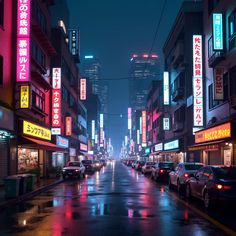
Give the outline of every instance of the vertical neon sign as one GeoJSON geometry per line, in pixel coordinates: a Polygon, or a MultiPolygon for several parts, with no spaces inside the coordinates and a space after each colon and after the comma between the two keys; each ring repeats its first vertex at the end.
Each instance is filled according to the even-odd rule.
{"type": "Polygon", "coordinates": [[[129,107],[128,110],[128,129],[131,130],[132,123],[131,116],[132,109],[129,107]]]}
{"type": "Polygon", "coordinates": [[[169,96],[169,72],[164,72],[163,77],[164,75],[163,82],[164,98],[164,105],[169,105],[170,101],[169,96]]]}
{"type": "Polygon", "coordinates": [[[146,140],[147,142],[146,137],[146,111],[142,111],[142,144],[145,145],[146,145],[146,140]]]}
{"type": "Polygon", "coordinates": [[[30,0],[18,0],[17,9],[17,43],[16,48],[17,52],[16,59],[16,67],[17,71],[16,76],[16,81],[19,82],[28,82],[30,79],[30,26],[30,0]]]}
{"type": "Polygon", "coordinates": [[[223,50],[223,24],[222,13],[213,13],[213,50],[223,50]]]}

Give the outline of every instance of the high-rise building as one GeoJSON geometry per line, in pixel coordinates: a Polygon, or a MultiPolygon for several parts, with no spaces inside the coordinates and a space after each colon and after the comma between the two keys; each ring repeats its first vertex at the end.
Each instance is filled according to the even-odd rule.
{"type": "Polygon", "coordinates": [[[83,76],[87,77],[91,81],[92,87],[92,92],[95,94],[99,94],[99,81],[101,78],[101,65],[99,60],[92,55],[86,55],[84,58],[83,62],[82,60],[82,72],[83,76]]]}
{"type": "Polygon", "coordinates": [[[157,80],[159,79],[160,69],[158,55],[154,54],[149,55],[145,54],[141,55],[135,54],[131,56],[130,65],[130,70],[129,91],[129,105],[135,110],[141,110],[145,108],[146,106],[147,96],[150,84],[152,80],[157,80]]]}

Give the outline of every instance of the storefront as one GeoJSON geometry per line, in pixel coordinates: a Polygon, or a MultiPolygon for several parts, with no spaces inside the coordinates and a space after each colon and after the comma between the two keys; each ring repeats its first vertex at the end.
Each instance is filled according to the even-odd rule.
{"type": "Polygon", "coordinates": [[[0,107],[0,151],[1,155],[0,162],[0,185],[3,184],[3,180],[7,175],[11,174],[11,165],[15,160],[16,159],[14,155],[10,155],[12,154],[10,146],[11,146],[11,140],[14,136],[14,116],[12,111],[1,106],[0,107]]]}
{"type": "Polygon", "coordinates": [[[235,141],[233,140],[232,133],[232,128],[233,124],[231,122],[227,122],[227,123],[222,124],[209,128],[199,131],[195,133],[195,145],[188,147],[189,150],[197,150],[200,152],[201,156],[201,161],[205,164],[213,165],[217,164],[222,164],[228,166],[235,164],[234,154],[235,150],[235,141]]]}
{"type": "Polygon", "coordinates": [[[77,160],[76,155],[76,149],[71,147],[69,149],[69,157],[70,161],[76,161],[77,160]]]}
{"type": "Polygon", "coordinates": [[[163,150],[163,143],[158,143],[154,145],[152,149],[152,151],[149,156],[152,161],[159,162],[160,158],[161,160],[161,156],[160,154],[163,150]]]}
{"type": "Polygon", "coordinates": [[[68,150],[67,152],[69,145],[69,141],[68,139],[58,135],[56,137],[56,145],[64,149],[64,151],[60,151],[54,152],[52,154],[52,166],[57,167],[61,167],[65,166],[68,160],[68,150]]]}
{"type": "Polygon", "coordinates": [[[163,150],[160,155],[161,155],[161,160],[164,161],[171,161],[177,164],[186,161],[186,152],[183,152],[182,147],[182,140],[180,139],[177,139],[167,142],[164,143],[163,150]]]}
{"type": "Polygon", "coordinates": [[[47,128],[40,126],[22,119],[20,128],[21,134],[18,139],[18,148],[17,155],[18,153],[17,163],[17,167],[18,173],[24,173],[29,172],[40,173],[41,177],[46,175],[46,167],[51,161],[53,152],[63,152],[65,149],[54,144],[50,142],[51,140],[51,130],[47,128]]]}

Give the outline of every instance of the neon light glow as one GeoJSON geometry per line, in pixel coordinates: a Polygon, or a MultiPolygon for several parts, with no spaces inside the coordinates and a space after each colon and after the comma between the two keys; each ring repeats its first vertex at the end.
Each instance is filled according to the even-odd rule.
{"type": "Polygon", "coordinates": [[[92,140],[96,139],[95,138],[95,120],[92,120],[92,140]]]}
{"type": "Polygon", "coordinates": [[[147,129],[146,124],[146,111],[142,111],[142,144],[146,144],[147,140],[146,139],[146,127],[147,129]]]}
{"type": "Polygon", "coordinates": [[[223,20],[222,13],[213,13],[213,50],[223,50],[223,20]]]}
{"type": "Polygon", "coordinates": [[[164,105],[169,105],[170,103],[169,87],[169,72],[164,72],[163,76],[164,78],[163,77],[163,82],[164,98],[164,105]]]}
{"type": "Polygon", "coordinates": [[[80,79],[80,100],[86,100],[86,79],[84,78],[82,79],[80,79]]]}
{"type": "Polygon", "coordinates": [[[30,98],[30,93],[29,95],[30,88],[29,90],[29,85],[25,85],[27,86],[21,86],[20,89],[20,108],[25,109],[25,108],[29,108],[30,98]]]}
{"type": "Polygon", "coordinates": [[[131,113],[132,115],[132,109],[130,108],[128,108],[128,129],[131,130],[132,122],[131,115],[132,117],[131,113]]]}
{"type": "Polygon", "coordinates": [[[92,55],[87,55],[83,58],[88,59],[93,59],[95,57],[92,55]]]}
{"type": "Polygon", "coordinates": [[[66,134],[67,136],[71,136],[72,134],[72,117],[66,117],[66,123],[65,121],[66,125],[65,129],[66,127],[65,131],[66,129],[66,134]]]}

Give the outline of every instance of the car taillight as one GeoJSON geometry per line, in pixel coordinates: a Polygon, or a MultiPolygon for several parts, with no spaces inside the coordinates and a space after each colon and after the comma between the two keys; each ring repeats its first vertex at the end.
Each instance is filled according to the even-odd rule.
{"type": "Polygon", "coordinates": [[[231,189],[231,186],[228,186],[220,184],[216,184],[216,188],[219,190],[223,189],[226,190],[231,189]]]}
{"type": "Polygon", "coordinates": [[[165,171],[162,169],[161,168],[160,173],[163,173],[165,171]]]}
{"type": "Polygon", "coordinates": [[[188,178],[186,177],[189,177],[189,174],[185,173],[184,176],[184,177],[188,178]]]}

